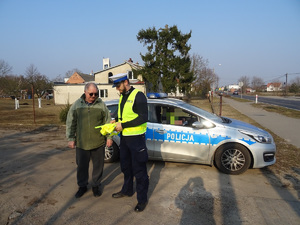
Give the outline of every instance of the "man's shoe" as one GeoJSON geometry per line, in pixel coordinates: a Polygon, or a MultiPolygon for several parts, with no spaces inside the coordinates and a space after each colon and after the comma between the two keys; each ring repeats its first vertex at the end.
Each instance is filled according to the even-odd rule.
{"type": "Polygon", "coordinates": [[[79,189],[75,195],[75,198],[78,198],[82,197],[87,190],[87,189],[86,185],[85,187],[79,187],[79,189]]]}
{"type": "Polygon", "coordinates": [[[125,194],[120,191],[121,192],[119,192],[112,194],[112,197],[115,198],[129,197],[133,196],[131,195],[133,194],[129,195],[125,194]]]}
{"type": "Polygon", "coordinates": [[[101,196],[102,193],[101,192],[100,187],[96,186],[97,187],[92,187],[93,194],[96,198],[97,197],[101,196]]]}
{"type": "Polygon", "coordinates": [[[146,208],[147,202],[143,203],[138,203],[135,208],[134,211],[137,212],[141,212],[146,208]]]}

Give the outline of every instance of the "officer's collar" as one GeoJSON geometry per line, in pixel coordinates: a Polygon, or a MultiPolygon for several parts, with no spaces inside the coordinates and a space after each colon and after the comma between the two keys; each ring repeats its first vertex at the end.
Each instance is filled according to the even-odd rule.
{"type": "Polygon", "coordinates": [[[126,91],[124,95],[126,95],[130,94],[133,90],[135,88],[131,87],[128,91],[126,91]]]}

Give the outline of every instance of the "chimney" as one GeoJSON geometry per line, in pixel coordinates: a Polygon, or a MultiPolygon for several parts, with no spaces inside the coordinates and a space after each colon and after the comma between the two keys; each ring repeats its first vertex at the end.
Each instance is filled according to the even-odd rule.
{"type": "Polygon", "coordinates": [[[110,59],[108,58],[103,58],[103,70],[107,69],[111,67],[110,59]]]}

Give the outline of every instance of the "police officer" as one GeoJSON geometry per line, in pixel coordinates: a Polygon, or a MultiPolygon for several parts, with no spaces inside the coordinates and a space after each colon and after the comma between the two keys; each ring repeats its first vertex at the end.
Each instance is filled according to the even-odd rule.
{"type": "Polygon", "coordinates": [[[140,91],[130,86],[130,84],[126,73],[120,74],[110,77],[113,82],[113,87],[116,87],[116,90],[120,92],[120,98],[118,108],[118,116],[115,131],[121,132],[120,151],[120,155],[121,169],[124,175],[124,183],[120,191],[112,195],[113,198],[119,198],[134,195],[133,184],[134,176],[136,180],[137,204],[134,210],[139,213],[144,210],[148,202],[147,197],[149,182],[149,177],[148,177],[146,164],[148,160],[148,154],[146,146],[145,135],[147,128],[148,113],[147,100],[144,94],[140,91]]]}

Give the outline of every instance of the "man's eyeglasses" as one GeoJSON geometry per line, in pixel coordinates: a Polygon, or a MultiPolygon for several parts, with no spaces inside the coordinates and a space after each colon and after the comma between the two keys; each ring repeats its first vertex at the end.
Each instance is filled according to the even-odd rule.
{"type": "Polygon", "coordinates": [[[92,98],[93,94],[94,96],[98,96],[99,95],[98,91],[97,93],[89,93],[89,94],[92,98]]]}

